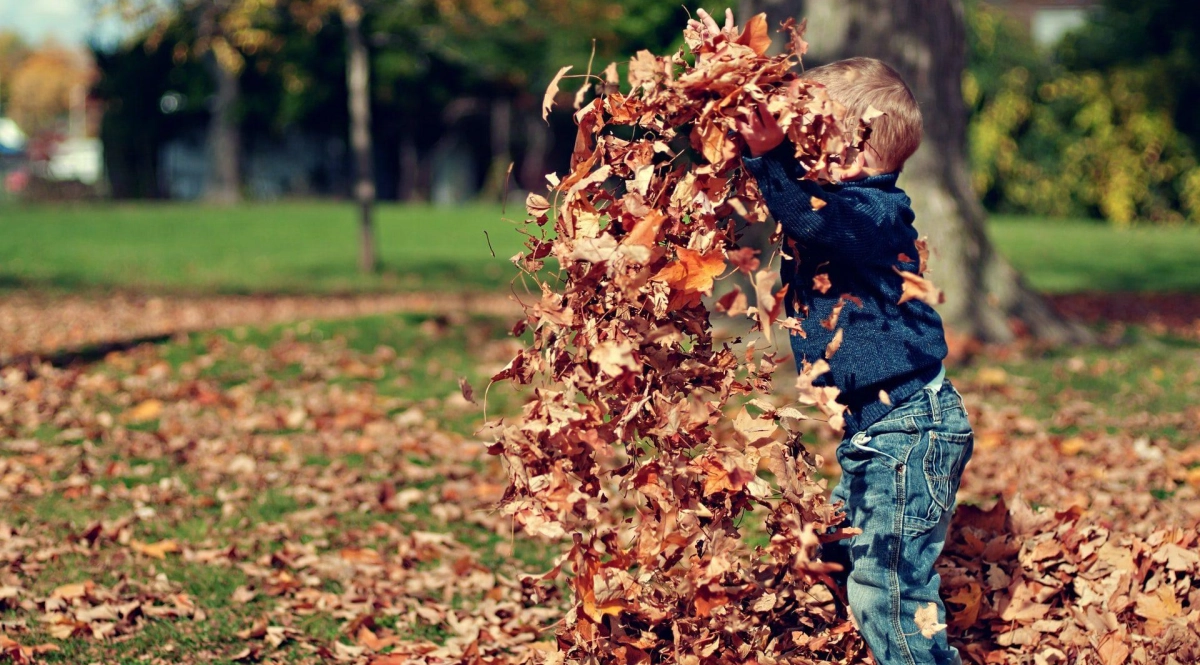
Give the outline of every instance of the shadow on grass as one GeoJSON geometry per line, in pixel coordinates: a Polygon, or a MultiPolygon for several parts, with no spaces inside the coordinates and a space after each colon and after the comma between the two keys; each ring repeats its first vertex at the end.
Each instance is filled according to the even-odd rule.
{"type": "Polygon", "coordinates": [[[161,344],[171,339],[172,334],[161,334],[95,344],[48,353],[31,353],[21,354],[0,363],[0,367],[15,367],[35,375],[38,364],[48,364],[57,368],[81,367],[101,361],[111,353],[128,351],[144,344],[161,344]]]}

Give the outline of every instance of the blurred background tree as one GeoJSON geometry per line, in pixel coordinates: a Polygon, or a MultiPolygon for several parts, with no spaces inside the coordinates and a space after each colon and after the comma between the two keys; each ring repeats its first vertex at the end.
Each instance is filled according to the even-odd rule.
{"type": "Polygon", "coordinates": [[[4,80],[4,111],[30,135],[54,129],[69,115],[72,108],[80,108],[93,82],[91,69],[80,54],[51,42],[29,50],[17,39],[0,37],[0,75],[4,80]]]}
{"type": "MultiPolygon", "coordinates": [[[[647,0],[94,0],[105,11],[129,18],[125,41],[93,46],[98,76],[91,94],[104,105],[101,126],[108,191],[115,197],[203,198],[214,201],[302,196],[354,197],[360,214],[360,265],[369,271],[377,264],[371,210],[376,199],[446,203],[468,200],[498,201],[505,189],[541,189],[545,173],[563,168],[575,134],[569,103],[594,53],[594,70],[643,48],[662,53],[678,47],[687,9],[647,0]],[[552,74],[568,63],[574,68],[548,124],[540,118],[540,98],[552,74]]],[[[1062,38],[1046,43],[1014,7],[1040,3],[966,1],[945,11],[966,24],[965,36],[940,19],[909,24],[894,4],[872,0],[738,0],[739,18],[767,10],[772,23],[789,16],[808,16],[813,26],[811,64],[852,53],[874,53],[899,62],[918,88],[928,87],[949,115],[932,123],[931,141],[963,124],[969,148],[960,203],[996,212],[1110,220],[1116,224],[1177,223],[1200,220],[1200,158],[1197,153],[1199,68],[1193,56],[1198,34],[1195,2],[1097,0],[1062,38]],[[887,35],[928,33],[930,49],[966,44],[962,76],[906,64],[904,48],[889,49],[887,35]],[[822,43],[846,33],[854,36],[835,49],[822,43]],[[949,110],[960,95],[966,106],[949,110]]],[[[23,124],[59,127],[66,116],[22,110],[21,105],[60,104],[73,75],[64,58],[10,36],[0,38],[0,105],[23,124]],[[14,107],[11,91],[17,82],[31,88],[14,107]]],[[[987,327],[996,332],[1008,324],[994,318],[987,327]]],[[[983,249],[965,253],[985,265],[983,249]]]]}
{"type": "MultiPolygon", "coordinates": [[[[541,188],[544,174],[565,164],[574,129],[562,104],[545,124],[538,114],[539,98],[552,73],[567,63],[582,75],[595,42],[597,66],[644,48],[662,52],[677,46],[686,9],[648,0],[396,0],[97,0],[100,6],[132,19],[128,41],[95,49],[102,76],[94,91],[107,102],[104,132],[111,192],[118,196],[192,196],[197,189],[218,202],[293,194],[357,195],[365,220],[375,197],[404,200],[496,200],[504,187],[541,188]],[[180,183],[180,149],[183,140],[206,146],[207,175],[200,184],[180,183]],[[281,160],[268,146],[304,140],[308,147],[281,160]],[[262,175],[265,163],[292,164],[292,172],[279,166],[262,175]],[[170,54],[165,60],[148,55],[156,47],[170,54]]],[[[1195,57],[1200,5],[1169,0],[1100,0],[1058,44],[1034,43],[1030,26],[1017,20],[1016,4],[966,0],[967,62],[961,89],[969,112],[970,185],[990,211],[1054,216],[1088,216],[1121,224],[1194,221],[1200,217],[1200,171],[1195,145],[1200,126],[1200,68],[1195,57]]],[[[845,30],[853,13],[827,0],[738,0],[741,17],[758,8],[776,17],[811,16],[814,43],[845,30]]],[[[0,103],[4,103],[25,47],[12,37],[0,44],[0,103]]],[[[372,262],[364,231],[363,267],[372,262]]],[[[875,13],[892,13],[886,2],[875,13]]]]}
{"type": "Polygon", "coordinates": [[[1200,220],[1200,170],[1194,146],[1200,126],[1200,63],[1194,55],[1200,47],[1200,4],[1152,0],[1145,2],[1109,0],[1089,21],[1050,50],[1036,48],[1027,31],[1010,16],[986,3],[974,3],[968,15],[970,53],[963,90],[971,113],[972,183],[986,206],[996,211],[1104,218],[1125,226],[1137,221],[1175,223],[1200,220]]]}
{"type": "Polygon", "coordinates": [[[30,47],[18,33],[7,30],[0,30],[0,114],[6,109],[10,96],[10,83],[12,75],[20,64],[28,55],[30,47]]]}

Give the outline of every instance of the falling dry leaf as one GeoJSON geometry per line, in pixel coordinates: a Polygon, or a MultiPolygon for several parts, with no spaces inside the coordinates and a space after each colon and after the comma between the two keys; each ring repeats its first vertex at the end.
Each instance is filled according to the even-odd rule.
{"type": "Polygon", "coordinates": [[[906,271],[897,270],[895,271],[903,278],[902,295],[897,304],[902,304],[911,300],[918,300],[934,307],[944,302],[944,294],[934,286],[932,282],[916,274],[906,271]]]}
{"type": "Polygon", "coordinates": [[[936,634],[946,629],[948,625],[938,622],[938,616],[937,605],[931,602],[926,605],[918,608],[915,613],[914,619],[917,627],[923,637],[927,638],[931,638],[936,634]]]}
{"type": "Polygon", "coordinates": [[[626,371],[636,371],[640,368],[633,356],[632,351],[634,347],[630,341],[608,341],[596,345],[589,355],[589,360],[598,364],[602,373],[611,376],[617,376],[626,371]]]}
{"type": "Polygon", "coordinates": [[[828,344],[825,350],[825,358],[832,358],[842,344],[844,328],[838,328],[833,337],[828,344]]]}
{"type": "Polygon", "coordinates": [[[653,279],[665,281],[673,288],[685,294],[710,293],[715,278],[723,272],[726,266],[726,262],[722,252],[714,251],[704,254],[685,248],[678,248],[678,261],[668,264],[653,279]]]}
{"type": "Polygon", "coordinates": [[[464,399],[471,404],[475,404],[474,390],[465,377],[459,377],[458,382],[461,394],[464,399]]]}
{"type": "Polygon", "coordinates": [[[548,115],[554,103],[554,98],[558,95],[560,81],[566,73],[573,68],[569,65],[560,68],[548,85],[543,98],[542,105],[542,116],[544,121],[548,121],[548,115]]]}

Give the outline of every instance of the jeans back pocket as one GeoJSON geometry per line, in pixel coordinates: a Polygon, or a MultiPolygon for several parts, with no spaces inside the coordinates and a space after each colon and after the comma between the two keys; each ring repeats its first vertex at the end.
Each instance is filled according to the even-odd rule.
{"type": "Polygon", "coordinates": [[[941,519],[943,513],[953,507],[963,469],[973,450],[973,432],[954,432],[932,431],[928,433],[929,443],[924,459],[924,474],[932,500],[926,520],[936,523],[941,519]]]}

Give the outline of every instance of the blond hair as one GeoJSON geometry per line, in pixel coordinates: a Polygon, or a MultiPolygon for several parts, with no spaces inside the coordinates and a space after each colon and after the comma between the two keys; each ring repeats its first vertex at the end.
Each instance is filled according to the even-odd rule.
{"type": "Polygon", "coordinates": [[[855,57],[831,63],[805,71],[800,78],[823,85],[831,100],[847,108],[847,119],[862,118],[871,106],[885,114],[872,121],[867,147],[877,154],[885,171],[898,171],[921,144],[922,132],[922,116],[914,95],[897,72],[884,62],[873,58],[855,57]]]}

